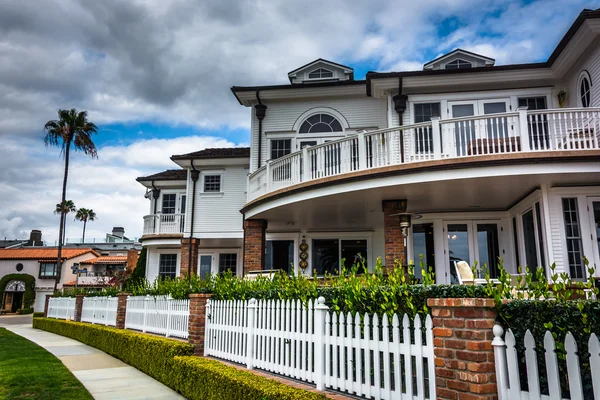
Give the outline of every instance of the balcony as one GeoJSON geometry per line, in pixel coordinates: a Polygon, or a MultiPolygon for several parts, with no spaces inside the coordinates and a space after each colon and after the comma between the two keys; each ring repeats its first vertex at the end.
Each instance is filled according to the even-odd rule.
{"type": "Polygon", "coordinates": [[[306,148],[269,162],[249,176],[248,191],[248,202],[270,193],[301,183],[363,170],[420,162],[508,154],[523,153],[596,150],[600,148],[600,108],[533,110],[520,109],[516,112],[441,120],[436,118],[430,122],[402,126],[358,134],[306,148]]]}
{"type": "Polygon", "coordinates": [[[155,214],[144,216],[144,222],[143,235],[176,234],[181,234],[184,232],[185,220],[184,214],[155,214]]]}

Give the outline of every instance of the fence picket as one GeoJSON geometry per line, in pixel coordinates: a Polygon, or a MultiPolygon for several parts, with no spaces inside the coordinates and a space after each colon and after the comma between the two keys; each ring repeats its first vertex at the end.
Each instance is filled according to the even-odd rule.
{"type": "Polygon", "coordinates": [[[531,334],[530,330],[526,330],[525,339],[524,337],[526,362],[529,392],[532,399],[540,399],[540,390],[538,369],[537,360],[537,355],[535,349],[535,341],[532,334],[531,334]]]}
{"type": "Polygon", "coordinates": [[[565,339],[565,344],[567,367],[570,395],[571,400],[583,400],[583,396],[581,376],[579,363],[579,359],[577,355],[577,345],[572,334],[568,332],[565,339]]]}
{"type": "Polygon", "coordinates": [[[418,398],[424,398],[424,377],[423,356],[422,352],[423,348],[422,343],[422,329],[421,318],[419,314],[417,314],[414,319],[414,330],[415,344],[413,348],[415,357],[417,388],[417,392],[416,394],[418,398]]]}
{"type": "Polygon", "coordinates": [[[405,382],[406,396],[409,400],[413,398],[413,385],[412,362],[411,341],[410,326],[410,322],[407,314],[404,314],[402,323],[403,331],[403,340],[401,346],[403,356],[404,354],[405,378],[405,382]]]}
{"type": "Polygon", "coordinates": [[[592,333],[589,339],[588,344],[588,348],[590,356],[590,363],[591,375],[593,387],[593,391],[595,399],[600,399],[600,342],[596,334],[592,333]]]}
{"type": "MultiPolygon", "coordinates": [[[[561,393],[558,366],[557,356],[555,352],[555,342],[552,334],[548,331],[546,331],[544,338],[545,358],[550,400],[559,400],[562,398],[561,393]]],[[[509,372],[511,371],[509,366],[509,372]]]]}

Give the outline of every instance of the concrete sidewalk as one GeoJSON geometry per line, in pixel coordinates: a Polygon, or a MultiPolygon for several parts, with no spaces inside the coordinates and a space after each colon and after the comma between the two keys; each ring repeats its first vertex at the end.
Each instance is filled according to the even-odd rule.
{"type": "Polygon", "coordinates": [[[161,383],[119,360],[104,353],[99,350],[74,340],[48,332],[32,328],[31,324],[25,325],[8,324],[0,317],[0,326],[5,328],[39,345],[60,359],[76,378],[80,380],[85,387],[95,399],[185,399],[183,397],[161,383]]]}

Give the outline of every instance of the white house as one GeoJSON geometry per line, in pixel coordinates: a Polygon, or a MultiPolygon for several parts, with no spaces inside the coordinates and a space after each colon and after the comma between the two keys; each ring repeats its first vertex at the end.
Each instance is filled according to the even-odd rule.
{"type": "Polygon", "coordinates": [[[380,256],[386,265],[424,257],[424,262],[435,270],[437,283],[453,283],[455,260],[490,265],[492,277],[497,273],[496,260],[501,257],[507,270],[515,272],[518,265],[547,266],[553,263],[576,279],[586,279],[583,256],[600,268],[600,11],[583,10],[546,62],[497,66],[492,58],[458,49],[425,64],[422,71],[368,73],[365,80],[354,80],[353,68],[319,58],[287,74],[291,84],[230,88],[242,106],[252,107],[251,149],[210,149],[171,158],[182,168],[137,179],[149,189],[150,213],[145,217],[143,244],[148,250],[147,278],[223,271],[234,267],[239,275],[250,271],[275,268],[307,274],[335,273],[341,259],[352,260],[360,253],[370,269],[380,256]]]}

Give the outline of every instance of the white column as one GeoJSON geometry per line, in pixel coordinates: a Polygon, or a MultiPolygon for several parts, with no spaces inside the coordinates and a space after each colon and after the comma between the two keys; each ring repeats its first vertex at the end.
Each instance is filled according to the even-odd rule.
{"type": "Polygon", "coordinates": [[[246,361],[247,369],[252,370],[253,368],[254,342],[254,333],[256,316],[257,304],[257,300],[253,298],[249,300],[248,308],[247,329],[246,354],[246,361]]]}
{"type": "Polygon", "coordinates": [[[266,163],[266,167],[265,171],[266,175],[266,192],[269,193],[271,188],[271,183],[272,179],[271,172],[271,165],[270,161],[267,161],[266,163]]]}
{"type": "Polygon", "coordinates": [[[531,150],[529,138],[529,133],[527,117],[527,111],[528,107],[518,107],[517,110],[519,114],[519,129],[521,149],[522,152],[527,152],[531,150]]]}
{"type": "Polygon", "coordinates": [[[310,178],[311,165],[310,160],[308,153],[308,148],[306,145],[302,150],[302,174],[301,181],[304,182],[308,181],[310,178]]]}
{"type": "Polygon", "coordinates": [[[442,146],[441,142],[440,129],[440,117],[431,117],[432,127],[432,135],[433,147],[434,159],[441,159],[442,146]]]}
{"type": "Polygon", "coordinates": [[[325,354],[326,350],[324,344],[324,335],[327,334],[325,321],[326,315],[329,309],[325,304],[325,297],[319,297],[314,309],[314,339],[315,344],[314,359],[314,367],[316,390],[324,390],[325,378],[325,354]]]}
{"type": "Polygon", "coordinates": [[[365,135],[362,131],[361,133],[358,133],[358,148],[359,166],[359,170],[363,170],[367,168],[366,161],[367,160],[366,149],[365,135]]]}

